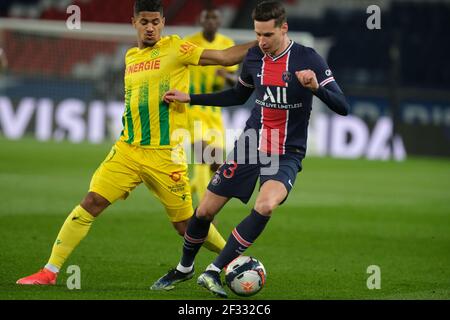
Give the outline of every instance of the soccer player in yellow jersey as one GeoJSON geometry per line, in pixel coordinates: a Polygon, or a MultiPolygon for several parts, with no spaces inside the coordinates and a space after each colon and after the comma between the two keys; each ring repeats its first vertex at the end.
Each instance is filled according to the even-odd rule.
{"type": "MultiPolygon", "coordinates": [[[[50,258],[44,268],[35,274],[18,280],[17,284],[27,284],[54,285],[60,269],[73,250],[87,234],[94,220],[111,204],[120,199],[125,199],[136,186],[143,183],[160,199],[173,225],[180,235],[185,235],[185,231],[193,213],[186,161],[178,161],[184,159],[183,149],[179,147],[182,141],[173,138],[172,134],[176,129],[187,128],[186,104],[180,103],[165,103],[162,98],[167,89],[174,88],[187,93],[189,88],[189,65],[235,65],[241,61],[250,47],[255,46],[256,42],[237,46],[224,50],[215,50],[203,49],[176,36],[161,36],[165,21],[161,0],[136,0],[132,23],[137,32],[138,47],[130,49],[126,54],[125,87],[125,110],[123,118],[123,131],[120,138],[92,177],[89,191],[80,204],[74,208],[65,221],[53,246],[50,258]],[[179,155],[175,162],[173,154],[179,155]]],[[[218,252],[223,248],[225,241],[213,226],[206,239],[210,246],[209,249],[218,252]]],[[[193,271],[188,273],[178,272],[172,276],[172,283],[151,289],[171,289],[175,283],[189,279],[193,276],[193,271]]]]}
{"type": "MultiPolygon", "coordinates": [[[[208,144],[212,150],[211,154],[212,158],[223,153],[224,136],[223,135],[224,130],[222,121],[221,110],[219,107],[209,106],[199,106],[191,105],[188,110],[189,127],[193,144],[200,144],[200,147],[194,147],[194,151],[201,151],[195,154],[196,159],[196,163],[193,167],[193,177],[191,180],[191,192],[197,195],[197,199],[201,199],[213,174],[218,168],[220,164],[212,163],[211,165],[204,163],[203,153],[208,144]]],[[[210,93],[222,90],[226,84],[234,85],[237,79],[234,73],[238,70],[238,65],[229,67],[217,66],[190,66],[190,94],[199,94],[210,93]]],[[[225,49],[233,46],[235,41],[217,32],[221,23],[221,16],[219,11],[213,8],[203,10],[200,16],[200,23],[202,27],[202,31],[187,37],[184,39],[206,49],[225,49]]]]}

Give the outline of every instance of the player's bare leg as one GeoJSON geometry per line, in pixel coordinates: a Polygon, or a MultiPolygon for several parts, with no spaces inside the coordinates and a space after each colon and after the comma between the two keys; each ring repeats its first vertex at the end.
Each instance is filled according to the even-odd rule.
{"type": "Polygon", "coordinates": [[[283,200],[287,197],[288,193],[284,184],[281,182],[274,180],[269,180],[263,184],[257,197],[254,209],[259,213],[264,216],[270,216],[283,200]]]}
{"type": "Polygon", "coordinates": [[[55,285],[58,273],[64,262],[79,243],[87,234],[94,219],[102,213],[111,203],[100,195],[93,192],[89,192],[78,207],[74,209],[67,218],[60,231],[54,244],[50,258],[46,266],[38,272],[29,276],[20,279],[15,283],[23,285],[55,285]]]}
{"type": "Polygon", "coordinates": [[[184,236],[185,232],[187,228],[187,225],[189,220],[183,220],[185,221],[176,222],[172,222],[172,224],[175,229],[180,236],[184,236]]]}
{"type": "Polygon", "coordinates": [[[196,210],[196,216],[201,219],[206,220],[212,221],[217,213],[218,213],[229,200],[229,198],[217,195],[210,191],[206,189],[205,195],[199,204],[198,208],[196,210]]]}
{"type": "Polygon", "coordinates": [[[88,212],[94,217],[98,217],[111,203],[106,199],[102,196],[94,192],[89,192],[83,200],[80,205],[88,212]]]}

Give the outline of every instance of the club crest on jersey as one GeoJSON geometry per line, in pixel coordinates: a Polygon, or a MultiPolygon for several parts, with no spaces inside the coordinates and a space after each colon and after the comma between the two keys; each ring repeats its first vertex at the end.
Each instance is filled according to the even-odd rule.
{"type": "Polygon", "coordinates": [[[159,50],[160,49],[153,49],[150,53],[151,58],[153,59],[158,57],[160,53],[159,50]]]}
{"type": "Polygon", "coordinates": [[[282,80],[287,83],[291,82],[292,80],[292,73],[288,72],[290,71],[287,71],[283,72],[282,76],[282,80]]]}
{"type": "Polygon", "coordinates": [[[181,178],[181,173],[179,172],[175,172],[171,173],[170,177],[174,182],[178,182],[181,178]]]}
{"type": "Polygon", "coordinates": [[[219,175],[220,174],[215,174],[211,182],[212,185],[216,186],[220,184],[221,183],[221,179],[219,175]]]}

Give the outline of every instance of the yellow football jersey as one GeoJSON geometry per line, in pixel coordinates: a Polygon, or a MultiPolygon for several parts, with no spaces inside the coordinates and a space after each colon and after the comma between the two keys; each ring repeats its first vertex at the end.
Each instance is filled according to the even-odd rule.
{"type": "MultiPolygon", "coordinates": [[[[217,66],[189,66],[191,80],[189,93],[196,94],[200,94],[216,92],[222,90],[225,85],[225,79],[217,75],[217,69],[225,69],[231,72],[237,71],[238,65],[229,67],[217,66]]],[[[197,45],[197,46],[208,49],[222,50],[234,46],[234,41],[231,39],[221,34],[217,33],[213,42],[207,41],[203,36],[202,31],[193,35],[186,37],[185,40],[197,45]]],[[[220,108],[211,106],[191,106],[190,111],[195,113],[200,112],[212,115],[220,115],[220,108]]]]}
{"type": "Polygon", "coordinates": [[[176,130],[182,128],[187,129],[187,104],[177,103],[166,104],[162,99],[164,93],[170,89],[177,89],[185,93],[189,93],[189,65],[198,65],[203,49],[175,35],[163,37],[152,47],[141,49],[136,47],[128,50],[125,59],[126,66],[125,75],[125,110],[122,120],[124,128],[121,135],[120,140],[133,145],[150,148],[171,148],[182,142],[178,139],[173,142],[172,133],[176,130]]]}

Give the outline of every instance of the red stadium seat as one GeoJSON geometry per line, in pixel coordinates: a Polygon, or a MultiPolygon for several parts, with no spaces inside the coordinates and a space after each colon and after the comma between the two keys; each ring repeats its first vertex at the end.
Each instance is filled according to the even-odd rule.
{"type": "MultiPolygon", "coordinates": [[[[130,19],[132,15],[132,9],[134,4],[134,0],[123,0],[115,2],[113,5],[105,5],[105,1],[101,0],[92,0],[88,2],[84,1],[74,1],[74,4],[80,6],[83,21],[94,22],[123,23],[130,23],[130,19]]],[[[191,0],[186,2],[181,8],[170,17],[170,21],[166,21],[168,25],[190,25],[195,24],[197,18],[201,11],[204,7],[206,2],[201,0],[191,0]]],[[[51,8],[42,13],[41,18],[52,20],[64,20],[68,17],[65,11],[60,11],[54,8],[51,8]]],[[[243,0],[214,0],[210,3],[218,7],[223,6],[232,6],[237,9],[243,2],[243,0]]],[[[166,13],[171,11],[174,0],[163,0],[166,13]]]]}

